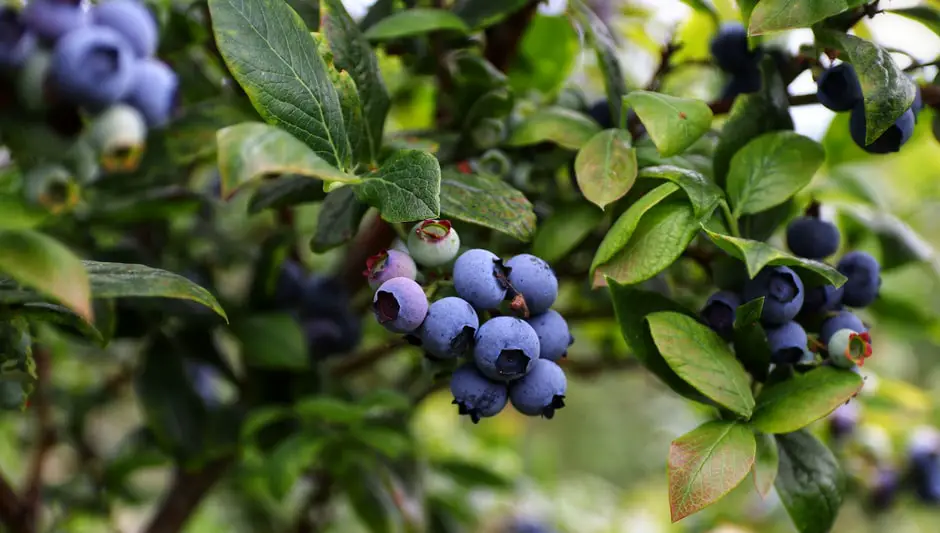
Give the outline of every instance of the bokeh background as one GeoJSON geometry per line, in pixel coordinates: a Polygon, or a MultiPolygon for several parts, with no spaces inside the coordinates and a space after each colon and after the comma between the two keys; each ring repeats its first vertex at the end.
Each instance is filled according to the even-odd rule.
{"type": "MultiPolygon", "coordinates": [[[[567,405],[552,421],[522,417],[511,410],[477,425],[457,416],[446,392],[435,394],[422,405],[413,427],[422,456],[432,463],[460,460],[486,469],[466,471],[462,485],[449,478],[428,478],[428,492],[467,520],[457,531],[497,532],[508,520],[527,516],[563,532],[583,533],[750,532],[773,533],[794,531],[774,494],[762,501],[748,479],[723,502],[676,525],[669,522],[665,461],[670,440],[698,425],[705,415],[669,392],[643,370],[627,368],[570,380],[567,405]]],[[[828,163],[804,193],[824,202],[828,214],[837,217],[850,246],[868,250],[885,261],[894,253],[891,242],[905,241],[922,259],[885,272],[881,301],[862,316],[872,327],[876,355],[864,367],[867,384],[859,400],[861,423],[853,438],[836,448],[853,480],[853,489],[836,525],[835,532],[933,533],[940,530],[940,506],[930,507],[903,491],[891,510],[873,513],[866,489],[878,467],[905,473],[907,440],[918,427],[940,425],[935,406],[940,400],[940,260],[934,251],[940,246],[940,147],[931,130],[933,109],[922,113],[913,139],[899,154],[879,157],[866,156],[848,137],[847,116],[837,116],[816,104],[792,110],[797,131],[824,142],[828,163]],[[882,233],[855,231],[859,220],[873,221],[882,233]]],[[[673,36],[684,46],[675,59],[690,63],[674,71],[662,90],[676,95],[715,99],[723,81],[714,69],[694,63],[708,57],[708,38],[715,29],[711,20],[676,0],[611,0],[597,2],[621,40],[621,60],[632,88],[645,86],[656,67],[662,45],[673,36]]],[[[552,50],[536,68],[572,73],[567,83],[592,101],[603,93],[594,56],[573,31],[533,37],[529,48],[552,50]],[[560,49],[571,64],[554,62],[560,49]]],[[[863,21],[854,31],[895,50],[898,63],[929,62],[940,56],[940,37],[916,23],[888,13],[863,21]]],[[[390,132],[432,126],[434,101],[432,80],[408,78],[394,59],[384,58],[382,68],[396,103],[389,121],[390,132]]],[[[212,494],[185,530],[191,533],[245,531],[247,510],[222,486],[212,494]]],[[[143,418],[129,389],[110,409],[94,413],[89,437],[101,450],[118,449],[125,433],[143,418]]],[[[591,360],[602,350],[628,357],[613,321],[586,317],[571,319],[577,341],[569,355],[572,360],[591,360]]],[[[57,361],[56,378],[63,387],[83,388],[99,381],[119,360],[120,345],[105,353],[87,353],[57,361]]],[[[143,504],[116,508],[109,524],[92,517],[62,517],[67,532],[135,531],[152,509],[143,504]]],[[[26,475],[21,444],[29,429],[21,417],[0,417],[0,467],[16,480],[26,475]]],[[[154,467],[138,474],[142,501],[152,501],[165,485],[170,472],[154,467]]],[[[367,532],[345,501],[339,501],[329,531],[339,533],[367,532]]],[[[55,452],[50,481],[67,483],[74,456],[55,452]]],[[[769,44],[795,51],[812,37],[806,30],[770,38],[769,44]]],[[[553,0],[541,9],[545,24],[557,23],[566,2],[553,0]]],[[[333,254],[311,255],[303,259],[316,270],[328,270],[337,258],[333,254]]],[[[791,94],[811,93],[816,86],[807,71],[791,85],[791,94]]],[[[738,16],[733,0],[712,1],[724,20],[738,16]]],[[[301,210],[302,231],[313,234],[316,206],[301,210]]],[[[366,343],[380,343],[386,334],[368,320],[366,343]]],[[[370,3],[364,0],[346,1],[353,15],[362,15],[370,3]]],[[[916,74],[920,81],[932,81],[938,70],[931,66],[916,74]]],[[[284,501],[259,503],[289,509],[300,503],[288,497],[284,501]]],[[[881,7],[897,8],[920,3],[888,0],[881,7]]],[[[825,420],[813,428],[828,439],[825,420]]],[[[568,286],[562,292],[579,293],[584,287],[568,286]]],[[[395,360],[384,362],[394,374],[395,360]]]]}

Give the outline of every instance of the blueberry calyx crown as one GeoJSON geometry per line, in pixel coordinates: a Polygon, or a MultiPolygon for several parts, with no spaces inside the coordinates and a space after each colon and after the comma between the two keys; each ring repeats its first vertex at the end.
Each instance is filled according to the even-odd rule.
{"type": "Polygon", "coordinates": [[[554,417],[555,411],[564,407],[565,408],[564,395],[555,395],[552,399],[551,403],[542,410],[542,416],[547,419],[551,419],[554,417]]]}
{"type": "Polygon", "coordinates": [[[452,226],[450,220],[443,220],[429,219],[420,223],[415,229],[415,233],[421,241],[430,242],[439,242],[447,238],[452,230],[452,226]]]}
{"type": "Polygon", "coordinates": [[[395,320],[399,317],[400,309],[400,305],[396,297],[391,292],[385,291],[379,291],[376,296],[373,306],[378,318],[378,321],[382,324],[395,320]]]}
{"type": "Polygon", "coordinates": [[[495,366],[499,374],[510,376],[521,376],[526,372],[530,359],[522,350],[516,349],[503,349],[500,353],[495,362],[495,366]]]}
{"type": "Polygon", "coordinates": [[[370,257],[366,261],[366,268],[363,272],[363,276],[370,279],[374,279],[377,274],[383,270],[388,260],[389,255],[388,250],[384,250],[370,257]]]}
{"type": "Polygon", "coordinates": [[[470,352],[473,346],[476,333],[476,329],[468,325],[463,327],[460,333],[458,333],[451,341],[450,346],[452,353],[464,354],[470,352]]]}
{"type": "Polygon", "coordinates": [[[783,303],[790,303],[800,292],[799,287],[794,279],[794,276],[788,272],[783,272],[775,271],[772,275],[769,282],[769,291],[771,296],[776,300],[783,303]]]}
{"type": "Polygon", "coordinates": [[[468,408],[465,402],[459,401],[455,399],[451,403],[458,406],[458,415],[467,415],[471,420],[473,424],[478,424],[481,419],[480,413],[479,409],[468,408]]]}
{"type": "Polygon", "coordinates": [[[846,358],[852,361],[859,366],[863,366],[866,359],[872,356],[871,338],[868,332],[854,333],[849,335],[849,341],[844,354],[846,358]]]}

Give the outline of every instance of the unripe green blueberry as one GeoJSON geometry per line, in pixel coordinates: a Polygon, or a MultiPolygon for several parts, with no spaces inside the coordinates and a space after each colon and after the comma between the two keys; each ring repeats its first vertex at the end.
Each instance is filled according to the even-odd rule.
{"type": "Polygon", "coordinates": [[[408,235],[407,246],[411,256],[418,263],[427,267],[436,267],[446,264],[456,257],[460,244],[459,236],[448,220],[425,220],[414,227],[408,235]]]}
{"type": "Polygon", "coordinates": [[[66,165],[72,172],[75,178],[79,184],[88,184],[97,180],[100,175],[100,167],[98,161],[98,154],[96,149],[88,138],[82,137],[69,148],[66,153],[64,159],[66,165]]]}
{"type": "Polygon", "coordinates": [[[44,164],[33,168],[24,175],[25,192],[27,200],[34,205],[40,206],[52,214],[59,214],[73,207],[77,203],[79,195],[79,188],[72,174],[63,166],[56,164],[44,164]]]}
{"type": "Polygon", "coordinates": [[[863,365],[865,359],[871,356],[872,352],[870,336],[866,331],[861,333],[848,329],[841,329],[832,335],[828,345],[829,358],[835,366],[842,368],[851,368],[856,365],[863,365]]]}
{"type": "Polygon", "coordinates": [[[147,133],[146,122],[140,113],[132,107],[122,104],[118,104],[109,108],[96,118],[92,125],[91,134],[92,141],[99,152],[101,166],[108,172],[121,171],[128,172],[136,169],[140,161],[143,151],[147,133]]]}
{"type": "Polygon", "coordinates": [[[490,149],[483,153],[479,161],[479,166],[483,172],[501,177],[509,175],[512,171],[512,163],[505,153],[498,149],[490,149]]]}
{"type": "Polygon", "coordinates": [[[20,101],[25,109],[30,112],[39,112],[47,108],[48,103],[47,99],[46,82],[51,62],[51,55],[45,51],[36,51],[27,59],[18,75],[17,86],[20,101]]]}
{"type": "Polygon", "coordinates": [[[497,147],[503,140],[506,133],[506,127],[503,120],[492,118],[484,118],[472,129],[471,134],[472,139],[476,147],[480,149],[487,149],[497,147]]]}

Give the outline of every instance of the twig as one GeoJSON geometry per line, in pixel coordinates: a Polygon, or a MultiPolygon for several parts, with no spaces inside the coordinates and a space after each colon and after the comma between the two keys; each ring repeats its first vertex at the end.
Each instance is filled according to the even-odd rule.
{"type": "Polygon", "coordinates": [[[0,521],[11,531],[20,531],[20,527],[22,523],[22,504],[20,499],[5,477],[0,474],[0,521]]]}
{"type": "Polygon", "coordinates": [[[502,72],[507,72],[517,54],[518,48],[526,29],[536,13],[539,1],[535,0],[529,3],[500,23],[490,27],[485,32],[486,39],[485,58],[502,72]]]}
{"type": "Polygon", "coordinates": [[[224,475],[234,458],[227,457],[208,464],[197,470],[189,472],[178,468],[172,484],[166,491],[164,499],[149,525],[144,529],[144,533],[179,533],[197,507],[212,488],[224,475]]]}
{"type": "Polygon", "coordinates": [[[324,530],[329,522],[328,511],[328,505],[332,496],[332,491],[334,483],[332,477],[326,469],[320,469],[313,474],[312,479],[314,487],[301,511],[301,515],[297,522],[295,533],[317,533],[324,530]]]}
{"type": "Polygon", "coordinates": [[[365,350],[357,354],[352,355],[346,358],[332,369],[331,375],[334,377],[341,377],[349,375],[370,367],[375,363],[393,353],[399,348],[404,346],[408,343],[403,339],[398,339],[385,344],[365,350]]]}
{"type": "Polygon", "coordinates": [[[680,49],[682,45],[674,42],[670,39],[662,49],[660,55],[660,62],[649,83],[646,89],[648,91],[654,91],[658,90],[664,77],[670,72],[672,66],[670,64],[672,56],[680,49]]]}
{"type": "Polygon", "coordinates": [[[940,65],[940,57],[931,61],[923,63],[916,62],[916,61],[904,69],[905,72],[911,72],[920,69],[932,66],[936,66],[940,65]]]}
{"type": "Polygon", "coordinates": [[[57,441],[57,436],[52,417],[50,401],[51,371],[51,365],[50,354],[46,348],[39,346],[34,347],[34,359],[36,367],[37,381],[33,396],[32,404],[36,414],[37,428],[37,437],[36,450],[29,471],[27,484],[23,497],[22,506],[24,533],[36,530],[38,514],[41,507],[41,495],[43,471],[49,453],[57,441]]]}
{"type": "Polygon", "coordinates": [[[351,294],[355,293],[358,289],[366,284],[366,278],[362,274],[367,259],[372,256],[389,247],[396,236],[395,229],[376,214],[373,219],[367,225],[356,237],[347,250],[342,269],[342,281],[351,294]]]}

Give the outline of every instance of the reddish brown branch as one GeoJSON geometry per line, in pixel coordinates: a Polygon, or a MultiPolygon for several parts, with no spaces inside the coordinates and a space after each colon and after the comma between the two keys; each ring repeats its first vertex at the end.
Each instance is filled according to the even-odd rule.
{"type": "Polygon", "coordinates": [[[179,533],[203,499],[223,476],[234,459],[230,457],[210,463],[195,471],[186,471],[178,468],[171,486],[167,489],[164,499],[149,525],[144,529],[144,533],[179,533]]]}
{"type": "Polygon", "coordinates": [[[341,272],[343,282],[351,294],[366,284],[366,279],[362,273],[368,258],[389,247],[396,236],[394,229],[376,214],[373,219],[367,222],[366,226],[355,238],[348,248],[341,272]]]}
{"type": "Polygon", "coordinates": [[[44,467],[50,452],[57,442],[57,436],[52,415],[50,392],[51,380],[51,361],[50,354],[46,348],[37,345],[34,349],[34,359],[36,367],[37,379],[31,402],[36,415],[37,431],[36,450],[30,467],[22,503],[22,525],[24,533],[36,531],[38,520],[38,515],[41,508],[41,496],[44,467]]]}
{"type": "Polygon", "coordinates": [[[4,477],[0,474],[0,521],[5,527],[11,531],[20,531],[22,523],[22,511],[23,507],[20,499],[13,488],[4,477]]]}
{"type": "Polygon", "coordinates": [[[377,362],[394,353],[397,349],[406,345],[406,341],[399,339],[361,352],[344,359],[344,360],[333,368],[331,374],[335,377],[341,377],[349,375],[370,367],[377,362]]]}
{"type": "Polygon", "coordinates": [[[502,72],[507,72],[517,54],[518,48],[526,29],[536,13],[539,1],[532,1],[500,23],[488,28],[485,32],[486,39],[485,58],[502,72]]]}

